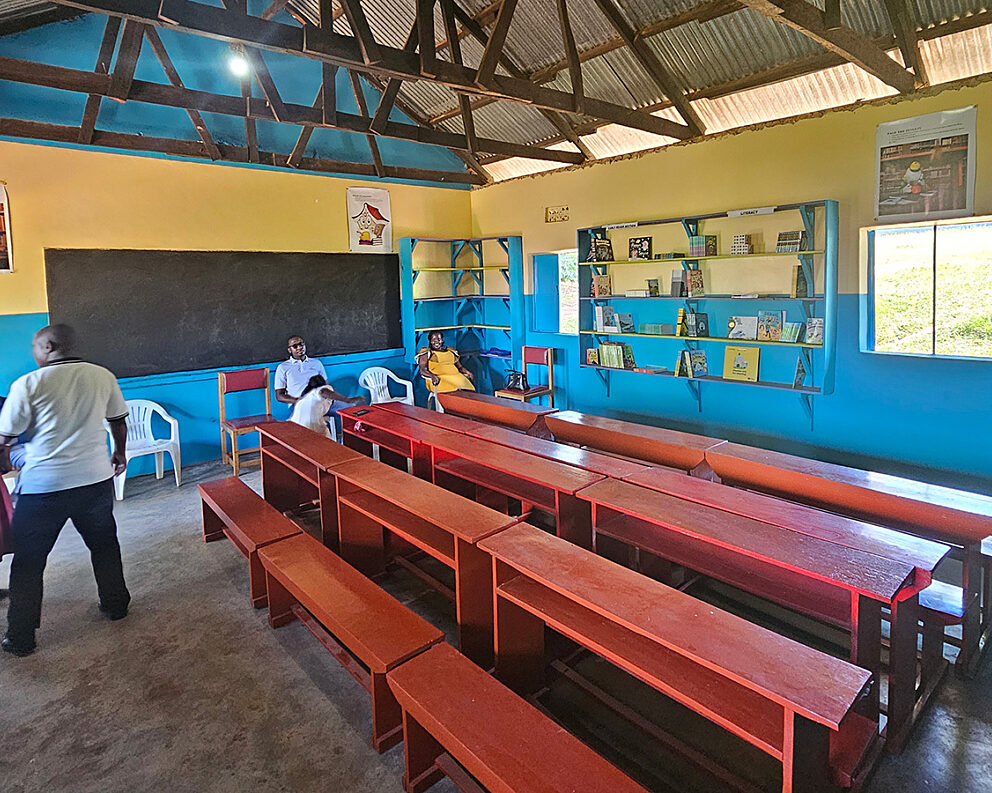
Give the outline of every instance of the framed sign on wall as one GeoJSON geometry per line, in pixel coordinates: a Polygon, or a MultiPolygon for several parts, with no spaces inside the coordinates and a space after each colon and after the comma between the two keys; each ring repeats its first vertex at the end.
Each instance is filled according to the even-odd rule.
{"type": "Polygon", "coordinates": [[[0,273],[8,273],[13,271],[11,254],[9,217],[8,199],[5,184],[0,180],[0,273]]]}

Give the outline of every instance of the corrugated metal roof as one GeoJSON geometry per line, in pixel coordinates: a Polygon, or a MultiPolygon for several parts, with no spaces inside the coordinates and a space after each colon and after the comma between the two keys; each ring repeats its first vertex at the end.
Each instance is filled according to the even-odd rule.
{"type": "Polygon", "coordinates": [[[0,0],[0,21],[5,21],[22,17],[29,16],[32,14],[49,11],[57,7],[55,4],[47,2],[38,2],[38,0],[0,0]]]}

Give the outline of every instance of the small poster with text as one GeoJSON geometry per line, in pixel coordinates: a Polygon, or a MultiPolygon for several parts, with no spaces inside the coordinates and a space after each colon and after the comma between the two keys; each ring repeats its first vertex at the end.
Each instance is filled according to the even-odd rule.
{"type": "Polygon", "coordinates": [[[388,189],[349,187],[347,191],[347,205],[350,251],[358,253],[392,253],[392,233],[390,199],[388,189]]]}

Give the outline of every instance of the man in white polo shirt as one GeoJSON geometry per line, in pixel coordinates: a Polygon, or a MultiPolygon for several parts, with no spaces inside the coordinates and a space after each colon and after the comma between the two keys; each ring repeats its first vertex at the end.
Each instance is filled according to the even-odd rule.
{"type": "Polygon", "coordinates": [[[289,359],[280,363],[276,368],[274,388],[276,400],[291,405],[295,404],[306,388],[311,378],[316,375],[320,375],[326,382],[326,372],[321,360],[309,358],[306,354],[306,343],[300,336],[291,336],[288,341],[289,359]]]}
{"type": "Polygon", "coordinates": [[[53,325],[38,331],[33,340],[33,353],[39,368],[15,381],[0,413],[0,445],[11,446],[22,433],[26,437],[24,461],[17,486],[18,496],[10,529],[14,553],[10,572],[8,625],[1,649],[19,657],[35,650],[35,631],[40,625],[44,571],[48,557],[64,524],[71,519],[90,551],[98,590],[100,610],[112,620],[126,617],[130,596],[125,584],[113,509],[114,501],[113,476],[124,471],[128,409],[114,375],[106,369],[73,357],[74,333],[67,325],[53,325]],[[104,420],[109,422],[115,451],[108,457],[104,420]]]}

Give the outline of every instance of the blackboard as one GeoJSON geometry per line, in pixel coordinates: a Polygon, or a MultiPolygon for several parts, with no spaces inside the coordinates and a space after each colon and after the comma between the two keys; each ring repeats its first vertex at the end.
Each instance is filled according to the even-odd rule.
{"type": "Polygon", "coordinates": [[[120,377],[266,363],[288,357],[286,339],[297,333],[305,338],[310,356],[401,348],[399,262],[394,254],[366,254],[48,249],[45,254],[50,322],[71,324],[77,331],[79,356],[108,368],[120,377]]]}

